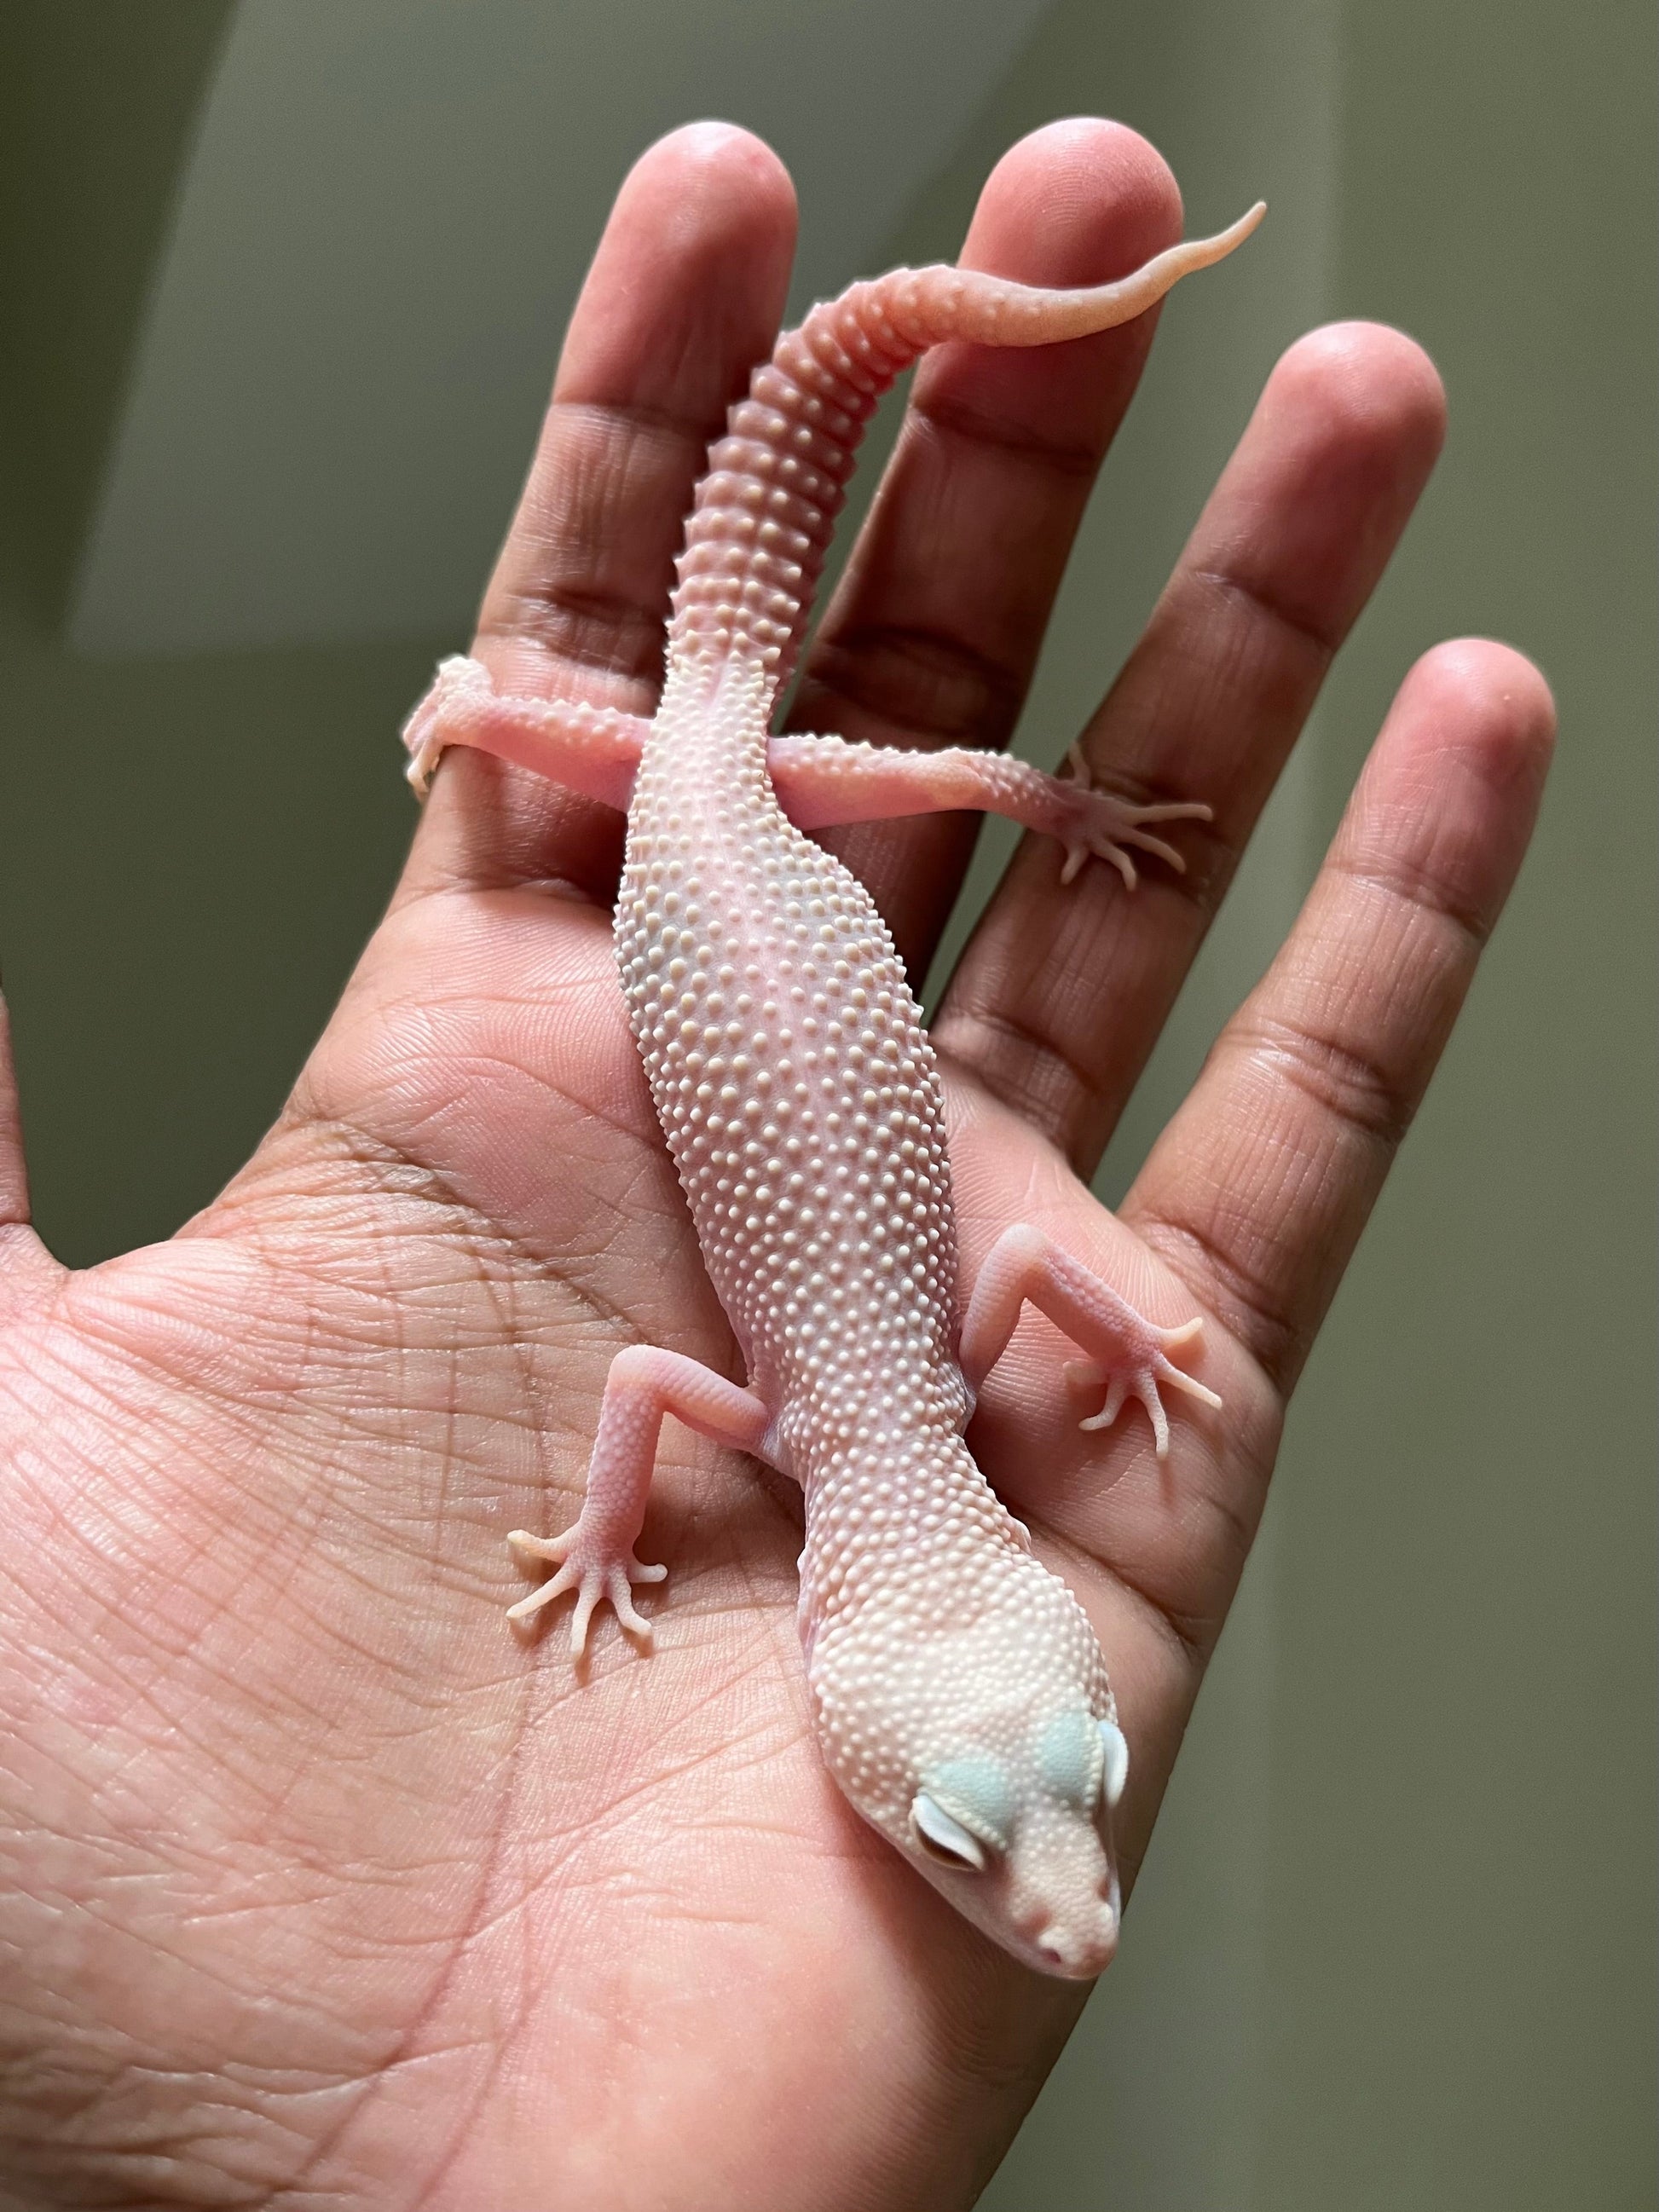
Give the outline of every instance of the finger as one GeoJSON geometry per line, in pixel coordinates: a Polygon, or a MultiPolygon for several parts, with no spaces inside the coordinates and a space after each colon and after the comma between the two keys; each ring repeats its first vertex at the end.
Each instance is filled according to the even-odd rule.
{"type": "Polygon", "coordinates": [[[64,1271],[45,1249],[33,1229],[16,1079],[11,1046],[9,1010],[3,998],[0,998],[0,1316],[8,1317],[55,1287],[64,1271]]]}
{"type": "Polygon", "coordinates": [[[1215,809],[1211,825],[1183,824],[1169,834],[1188,863],[1184,874],[1148,866],[1132,896],[1107,869],[1091,866],[1066,886],[1051,842],[1027,838],[957,967],[934,1025],[939,1048],[1055,1140],[1085,1174],[1091,1172],[1150,1051],[1334,653],[1378,579],[1431,471],[1443,434],[1443,395],[1431,363],[1409,339],[1376,325],[1347,324],[1311,333],[1281,359],[1133,653],[1089,728],[1084,757],[1100,784],[1133,800],[1205,799],[1215,809]]]}
{"type": "MultiPolygon", "coordinates": [[[[774,340],[786,293],[794,237],[793,191],[779,161],[757,138],[729,125],[702,123],[675,131],[647,151],[624,182],[574,313],[528,480],[484,599],[474,650],[505,693],[572,698],[648,714],[657,694],[674,556],[708,443],[774,340]]],[[[605,896],[620,849],[621,820],[612,811],[570,798],[526,772],[457,751],[446,756],[412,862],[418,887],[447,878],[498,882],[561,873],[605,896]]]]}
{"type": "MultiPolygon", "coordinates": [[[[1152,337],[1155,314],[1095,337],[1025,352],[951,344],[930,355],[918,368],[903,429],[869,519],[810,655],[788,726],[901,746],[1005,745],[1018,716],[1067,554],[1101,460],[1130,400],[1152,337]]],[[[1011,149],[986,183],[961,256],[962,264],[1050,286],[1091,284],[1128,272],[1180,236],[1182,204],[1173,177],[1153,148],[1124,126],[1085,118],[1049,125],[1011,149]]],[[[914,973],[921,971],[955,896],[977,825],[967,817],[947,816],[826,836],[871,886],[914,973]]]]}
{"type": "Polygon", "coordinates": [[[1504,646],[1473,639],[1440,647],[1416,665],[1396,700],[1320,876],[1285,949],[1222,1036],[1194,1089],[1157,1146],[1126,1201],[1122,1217],[1183,1276],[1198,1297],[1249,1349],[1282,1393],[1288,1393],[1431,1073],[1518,866],[1535,817],[1554,731],[1553,703],[1540,675],[1504,646]]]}
{"type": "Polygon", "coordinates": [[[15,1231],[28,1223],[30,1216],[27,1176],[23,1148],[20,1108],[11,1042],[9,1008],[0,998],[0,1237],[10,1237],[15,1231]]]}

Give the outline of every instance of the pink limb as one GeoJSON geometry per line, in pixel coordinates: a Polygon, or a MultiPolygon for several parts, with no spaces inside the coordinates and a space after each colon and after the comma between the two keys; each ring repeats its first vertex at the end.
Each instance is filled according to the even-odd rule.
{"type": "Polygon", "coordinates": [[[607,1377],[581,1510],[576,1524],[559,1536],[545,1539],[514,1530],[507,1540],[520,1555],[554,1562],[558,1571],[534,1591],[508,1608],[508,1618],[521,1620],[572,1589],[578,1594],[571,1626],[571,1649],[579,1657],[585,1649],[589,1623],[599,1603],[608,1599],[623,1628],[648,1645],[652,1629],[633,1606],[631,1586],[663,1580],[666,1567],[638,1562],[633,1549],[642,1525],[662,1418],[668,1412],[702,1435],[737,1449],[758,1452],[771,1419],[766,1404],[754,1394],[684,1355],[640,1345],[626,1348],[613,1359],[607,1377]]]}
{"type": "Polygon", "coordinates": [[[401,735],[411,757],[407,779],[423,797],[441,752],[452,744],[467,744],[527,767],[574,790],[623,811],[628,807],[648,722],[640,717],[567,700],[521,697],[497,693],[488,671],[477,661],[455,655],[441,662],[431,687],[410,715],[401,735]]]}
{"type": "MultiPolygon", "coordinates": [[[[1062,881],[1070,883],[1091,854],[1111,861],[1132,889],[1137,878],[1128,846],[1152,853],[1180,872],[1185,864],[1176,849],[1146,830],[1147,823],[1209,817],[1210,808],[1191,801],[1138,805],[1093,789],[1079,749],[1072,748],[1072,781],[1063,781],[1001,755],[958,748],[931,753],[908,752],[830,736],[786,736],[770,740],[768,758],[775,788],[786,813],[802,829],[958,809],[997,812],[1060,842],[1063,850],[1062,881]]],[[[516,762],[585,795],[626,811],[649,723],[644,719],[568,701],[536,699],[500,693],[480,663],[455,656],[441,662],[433,684],[404,726],[411,783],[423,793],[443,749],[461,743],[516,762]]]]}
{"type": "Polygon", "coordinates": [[[1101,1280],[1033,1225],[1019,1224],[1003,1233],[991,1250],[976,1279],[961,1335],[960,1362],[968,1387],[975,1393],[1006,1347],[1025,1302],[1033,1304],[1085,1352],[1087,1380],[1107,1386],[1103,1410],[1079,1425],[1086,1431],[1109,1427],[1129,1396],[1143,1404],[1152,1421],[1158,1459],[1169,1453],[1169,1427],[1158,1386],[1163,1382],[1217,1409],[1222,1400],[1170,1359],[1169,1352],[1195,1343],[1203,1331],[1201,1316],[1174,1329],[1163,1329],[1146,1319],[1101,1280]]]}
{"type": "Polygon", "coordinates": [[[1137,805],[1092,788],[1089,770],[1077,745],[1067,757],[1073,777],[1066,781],[1002,755],[958,747],[933,752],[911,752],[827,736],[785,736],[770,741],[768,765],[780,802],[797,827],[811,830],[846,823],[960,809],[997,813],[1060,842],[1063,854],[1061,881],[1069,884],[1092,854],[1110,861],[1132,890],[1138,878],[1128,846],[1152,853],[1181,872],[1186,863],[1173,846],[1146,830],[1146,823],[1211,817],[1209,806],[1192,801],[1137,805]]]}

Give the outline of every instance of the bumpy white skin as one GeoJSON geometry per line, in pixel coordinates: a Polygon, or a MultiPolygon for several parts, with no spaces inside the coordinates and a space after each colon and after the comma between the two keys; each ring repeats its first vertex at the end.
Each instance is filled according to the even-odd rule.
{"type": "Polygon", "coordinates": [[[854,1805],[986,1931],[1050,1972],[1096,1972],[1112,1954],[1118,1915],[1097,1723],[1115,1717],[1102,1653],[1075,1598],[1033,1558],[1025,1533],[993,1494],[961,1437],[971,1405],[956,1358],[956,1249],[939,1078],[920,1014],[873,901],[844,866],[785,820],[764,771],[767,698],[755,672],[727,663],[716,678],[695,669],[671,678],[635,788],[617,922],[617,954],[633,1024],[712,1280],[733,1323],[754,1394],[775,1411],[764,1455],[803,1485],[807,1512],[799,1612],[819,1738],[829,1769],[854,1805]],[[927,1844],[911,1814],[923,1790],[985,1847],[981,1869],[927,1844]]]}
{"type": "Polygon", "coordinates": [[[946,337],[1036,344],[1125,320],[1249,234],[1260,210],[1218,240],[1181,246],[1116,286],[1053,295],[945,269],[894,274],[815,311],[757,374],[699,489],[676,590],[665,693],[648,726],[555,703],[499,701],[472,665],[449,663],[405,732],[421,779],[447,742],[481,744],[629,807],[627,857],[615,918],[618,962],[634,1032],[708,1267],[746,1362],[746,1389],[673,1353],[634,1347],[613,1363],[578,1524],[551,1540],[515,1532],[514,1545],[558,1571],[511,1612],[521,1618],[574,1589],[576,1650],[600,1601],[648,1642],[630,1587],[665,1573],[634,1558],[663,1410],[767,1461],[802,1484],[807,1519],[798,1610],[818,1736],[827,1766],[850,1802],[971,1921],[1039,1971],[1080,1978],[1099,1972],[1116,1947],[1120,1899],[1110,1824],[1128,1764],[1100,1648],[1079,1604],[994,1494],[963,1441],[975,1391],[1030,1297],[1079,1340],[1107,1395],[1098,1426],[1133,1395],[1168,1444],[1159,1382],[1219,1402],[1169,1358],[1198,1328],[1158,1329],[1030,1229],[1010,1229],[994,1249],[960,1324],[951,1182],[938,1066],[884,921],[862,884],[788,818],[773,772],[804,820],[867,817],[874,805],[994,805],[1061,837],[1069,870],[1092,851],[1133,878],[1126,844],[1179,860],[1145,824],[1207,810],[1189,803],[1143,809],[955,755],[903,769],[834,740],[768,739],[858,436],[879,392],[919,351],[946,337]]]}

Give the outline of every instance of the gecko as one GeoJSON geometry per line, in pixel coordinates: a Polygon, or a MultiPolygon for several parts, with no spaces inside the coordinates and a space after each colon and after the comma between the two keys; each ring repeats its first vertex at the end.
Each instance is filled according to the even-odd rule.
{"type": "Polygon", "coordinates": [[[1094,787],[1075,747],[1067,779],[972,748],[915,754],[826,736],[773,735],[860,437],[882,392],[927,349],[947,340],[1031,347],[1092,333],[1144,313],[1181,277],[1231,253],[1266,211],[1261,204],[1217,237],[1178,244],[1115,283],[1060,292],[942,264],[860,281],[780,337],[708,453],[676,565],[660,701],[653,717],[501,693],[477,660],[448,659],[404,727],[411,781],[422,794],[446,746],[479,746],[626,811],[628,830],[613,937],[630,1024],[708,1270],[742,1355],[743,1384],[670,1348],[632,1344],[611,1362],[577,1522],[553,1537],[512,1532],[515,1553],[556,1571],[508,1611],[520,1620],[574,1592],[570,1644],[580,1657],[601,1602],[642,1648],[653,1633],[632,1593],[668,1572],[635,1556],[664,1413],[794,1480],[805,1501],[798,1615],[813,1725],[826,1767],[854,1808],[978,1929],[1041,1973],[1091,1978],[1115,1954],[1122,1909],[1113,1829],[1129,1765],[1104,1656],[1082,1607],[980,1472],[964,1437],[981,1389],[1029,1301],[1079,1346],[1104,1403],[1080,1425],[1101,1430],[1138,1401],[1164,1456],[1170,1433],[1160,1385],[1215,1408],[1220,1399],[1170,1355],[1196,1352],[1202,1322],[1159,1328],[1032,1224],[1011,1224],[994,1243],[962,1306],[940,1070],[888,928],[863,884],[809,834],[828,825],[963,807],[998,812],[1057,841],[1066,882],[1096,856],[1136,884],[1135,852],[1182,866],[1163,829],[1210,811],[1195,799],[1135,806],[1094,787]]]}

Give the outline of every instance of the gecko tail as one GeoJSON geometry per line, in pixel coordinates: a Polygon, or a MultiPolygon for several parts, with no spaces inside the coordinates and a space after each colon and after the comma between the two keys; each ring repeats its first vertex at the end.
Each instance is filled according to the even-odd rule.
{"type": "Polygon", "coordinates": [[[1267,209],[1260,201],[1224,232],[1172,246],[1123,278],[1097,287],[1060,291],[945,264],[892,270],[813,307],[800,327],[781,337],[770,361],[755,371],[747,397],[731,410],[726,434],[711,449],[678,562],[670,633],[671,649],[692,662],[741,659],[760,668],[773,698],[787,681],[805,635],[817,586],[866,425],[883,394],[925,351],[948,340],[1029,348],[1096,333],[1142,315],[1185,276],[1224,259],[1256,228],[1267,209]]]}
{"type": "Polygon", "coordinates": [[[995,346],[1036,346],[1087,336],[1136,319],[1159,301],[1182,278],[1224,259],[1256,229],[1267,212],[1267,202],[1260,200],[1233,224],[1210,238],[1178,242],[1120,280],[1093,288],[1067,290],[1041,288],[945,265],[893,273],[872,289],[896,288],[892,314],[896,325],[920,340],[920,350],[950,338],[995,346]]]}

